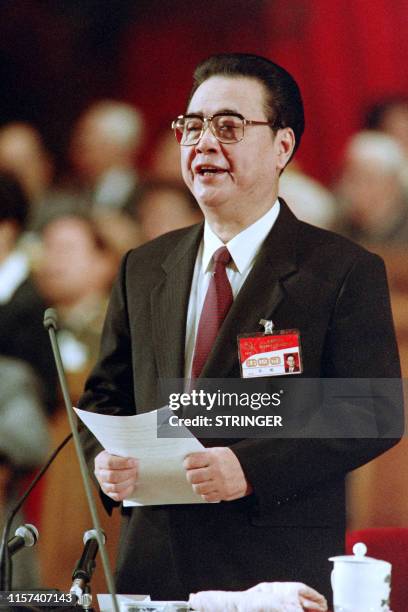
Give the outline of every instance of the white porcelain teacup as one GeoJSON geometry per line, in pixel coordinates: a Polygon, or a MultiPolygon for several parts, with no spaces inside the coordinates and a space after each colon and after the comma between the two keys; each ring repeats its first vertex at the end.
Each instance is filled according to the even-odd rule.
{"type": "Polygon", "coordinates": [[[353,546],[353,555],[333,557],[329,560],[334,562],[331,578],[333,593],[334,612],[388,612],[391,586],[391,563],[364,556],[367,551],[365,544],[359,543],[353,546]]]}

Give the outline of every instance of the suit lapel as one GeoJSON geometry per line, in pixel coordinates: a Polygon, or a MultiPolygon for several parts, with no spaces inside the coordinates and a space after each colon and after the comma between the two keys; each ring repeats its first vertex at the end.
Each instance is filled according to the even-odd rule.
{"type": "Polygon", "coordinates": [[[154,288],[151,294],[151,315],[154,347],[159,377],[164,379],[171,378],[184,378],[184,365],[186,320],[191,284],[198,247],[202,236],[203,224],[192,228],[168,255],[162,266],[166,275],[163,281],[154,288]]]}
{"type": "Polygon", "coordinates": [[[202,378],[218,378],[227,377],[237,362],[237,334],[261,331],[259,324],[260,318],[271,319],[274,312],[284,297],[282,281],[297,270],[296,259],[296,240],[299,222],[287,206],[284,201],[280,200],[281,210],[277,221],[265,240],[252,269],[225,319],[213,348],[202,373],[202,378]]]}
{"type": "MultiPolygon", "coordinates": [[[[237,362],[237,334],[261,331],[259,324],[260,318],[272,318],[274,312],[284,297],[282,281],[297,270],[296,259],[296,240],[299,222],[284,202],[280,200],[281,210],[277,221],[265,240],[252,269],[226,317],[203,371],[202,377],[209,378],[227,377],[237,362]]],[[[183,378],[184,372],[186,317],[196,256],[202,235],[203,224],[192,228],[177,244],[173,251],[168,255],[162,266],[166,274],[165,279],[155,287],[151,294],[151,312],[154,348],[158,369],[159,378],[183,378]]]]}

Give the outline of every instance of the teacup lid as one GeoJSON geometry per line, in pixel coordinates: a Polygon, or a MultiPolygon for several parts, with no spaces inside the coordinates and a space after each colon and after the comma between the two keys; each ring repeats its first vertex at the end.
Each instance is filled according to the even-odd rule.
{"type": "Polygon", "coordinates": [[[342,561],[354,563],[389,563],[387,562],[370,557],[366,557],[367,547],[364,543],[360,542],[353,545],[353,555],[349,555],[337,556],[329,558],[329,561],[342,561]]]}

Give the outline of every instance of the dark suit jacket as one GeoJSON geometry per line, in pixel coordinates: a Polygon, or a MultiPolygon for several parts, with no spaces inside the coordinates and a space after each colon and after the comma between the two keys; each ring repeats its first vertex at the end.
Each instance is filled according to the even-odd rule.
{"type": "MultiPolygon", "coordinates": [[[[254,489],[253,495],[237,501],[195,506],[167,506],[125,510],[117,576],[118,592],[149,592],[154,598],[180,598],[192,591],[207,589],[243,589],[264,580],[303,581],[329,596],[329,556],[342,553],[345,523],[344,474],[389,448],[396,440],[380,439],[291,439],[262,440],[246,439],[230,443],[254,489]]],[[[255,265],[229,311],[203,372],[204,378],[240,377],[236,345],[237,334],[259,330],[259,318],[272,319],[278,329],[296,328],[301,331],[304,377],[398,377],[400,373],[384,267],[381,259],[345,239],[298,221],[282,201],[280,213],[258,256],[255,265]]],[[[183,377],[186,315],[197,248],[202,236],[202,226],[193,226],[161,237],[129,253],[124,260],[113,293],[103,333],[100,360],[88,382],[80,407],[110,414],[131,414],[156,408],[157,378],[183,377]]],[[[107,506],[114,505],[105,497],[107,506]]]]}
{"type": "Polygon", "coordinates": [[[57,398],[56,388],[57,382],[57,375],[48,335],[43,326],[43,318],[46,305],[36,288],[31,278],[27,278],[16,290],[8,302],[0,305],[0,355],[22,360],[31,366],[40,379],[42,397],[50,414],[55,410],[57,398]]]}

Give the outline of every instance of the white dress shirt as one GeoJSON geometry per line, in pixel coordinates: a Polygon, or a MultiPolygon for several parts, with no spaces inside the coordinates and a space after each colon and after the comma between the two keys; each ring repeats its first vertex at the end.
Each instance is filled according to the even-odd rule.
{"type": "Polygon", "coordinates": [[[0,304],[5,304],[9,302],[18,288],[29,276],[29,266],[27,258],[22,252],[14,251],[0,264],[0,304]]]}
{"type": "Polygon", "coordinates": [[[198,250],[191,287],[187,316],[185,354],[185,378],[190,378],[196,336],[202,309],[212,273],[213,265],[213,255],[218,248],[226,246],[231,254],[231,260],[226,269],[233,293],[235,299],[253,266],[256,257],[266,237],[272,228],[280,212],[280,204],[277,199],[275,204],[259,219],[225,244],[220,239],[211,229],[209,224],[205,222],[203,238],[198,250]]]}

